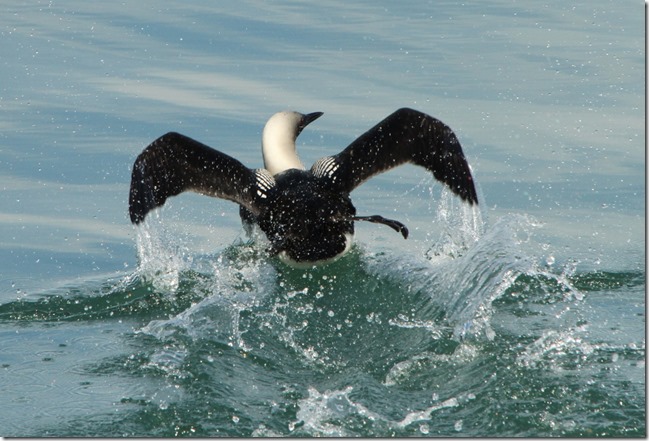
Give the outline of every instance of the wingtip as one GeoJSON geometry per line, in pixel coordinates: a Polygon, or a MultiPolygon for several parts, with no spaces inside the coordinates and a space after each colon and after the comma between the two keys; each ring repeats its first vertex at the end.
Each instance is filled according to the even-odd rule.
{"type": "Polygon", "coordinates": [[[479,204],[476,190],[474,182],[472,175],[470,175],[469,178],[469,192],[468,196],[469,196],[468,200],[470,204],[471,205],[477,205],[479,204]]]}
{"type": "Polygon", "coordinates": [[[137,207],[132,204],[129,207],[129,214],[130,220],[132,224],[137,225],[144,221],[146,214],[142,213],[141,210],[138,210],[137,207]]]}
{"type": "Polygon", "coordinates": [[[460,194],[461,197],[463,201],[467,202],[471,206],[475,205],[479,205],[477,194],[472,181],[471,182],[469,189],[463,188],[460,194]]]}
{"type": "Polygon", "coordinates": [[[477,194],[472,181],[471,184],[471,188],[468,195],[466,199],[470,205],[477,205],[479,204],[477,194]]]}
{"type": "Polygon", "coordinates": [[[144,221],[144,216],[138,213],[129,212],[131,223],[136,226],[140,224],[140,223],[144,221]]]}
{"type": "Polygon", "coordinates": [[[147,214],[151,209],[156,207],[144,197],[145,193],[141,191],[134,183],[140,182],[137,180],[133,180],[131,189],[129,195],[129,202],[128,211],[131,224],[138,225],[144,221],[147,214]]]}

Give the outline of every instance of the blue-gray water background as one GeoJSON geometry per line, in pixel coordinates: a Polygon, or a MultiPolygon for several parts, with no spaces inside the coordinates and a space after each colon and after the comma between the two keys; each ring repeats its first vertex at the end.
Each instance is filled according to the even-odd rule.
{"type": "Polygon", "coordinates": [[[336,435],[397,436],[645,436],[645,212],[644,9],[640,2],[599,0],[584,2],[409,2],[324,0],[317,2],[2,2],[0,36],[0,436],[336,435]],[[267,257],[242,234],[236,205],[192,194],[175,197],[138,232],[127,220],[127,198],[132,162],[149,142],[169,130],[178,131],[232,155],[252,167],[261,167],[260,135],[267,117],[282,109],[326,113],[302,133],[297,144],[304,163],[336,152],[393,110],[409,105],[444,120],[457,133],[474,173],[481,203],[477,210],[466,208],[421,170],[408,165],[370,180],[351,195],[360,214],[380,214],[403,221],[412,231],[407,241],[383,226],[358,224],[355,249],[338,263],[313,270],[292,270],[267,257]]]}

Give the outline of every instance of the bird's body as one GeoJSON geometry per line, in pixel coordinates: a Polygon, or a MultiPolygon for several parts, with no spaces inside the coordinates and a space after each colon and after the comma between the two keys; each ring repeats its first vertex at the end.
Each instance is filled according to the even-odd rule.
{"type": "Polygon", "coordinates": [[[318,159],[309,171],[305,169],[296,152],[295,140],[304,127],[323,114],[319,112],[305,115],[295,112],[281,112],[268,119],[262,137],[263,169],[249,169],[236,159],[182,135],[171,132],[157,139],[138,156],[133,167],[129,203],[130,220],[136,224],[142,222],[149,211],[164,204],[167,198],[185,191],[192,191],[233,201],[239,204],[243,224],[258,225],[270,242],[269,251],[293,263],[317,263],[337,258],[350,248],[354,230],[354,222],[361,220],[384,224],[407,236],[407,228],[399,222],[377,216],[357,216],[349,195],[352,190],[372,176],[404,163],[411,163],[424,167],[468,203],[477,203],[477,196],[469,168],[457,138],[450,128],[435,118],[411,109],[400,109],[362,135],[339,154],[318,159]]]}

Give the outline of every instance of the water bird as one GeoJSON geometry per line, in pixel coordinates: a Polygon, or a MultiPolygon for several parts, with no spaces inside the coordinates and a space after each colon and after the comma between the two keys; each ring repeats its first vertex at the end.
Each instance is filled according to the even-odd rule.
{"type": "Polygon", "coordinates": [[[167,198],[190,191],[239,203],[241,219],[248,233],[255,224],[264,232],[269,242],[268,252],[290,263],[316,264],[334,260],[347,252],[351,246],[355,221],[365,221],[383,224],[408,237],[408,229],[403,223],[376,215],[358,216],[350,198],[351,191],[373,176],[403,164],[410,163],[425,168],[469,205],[477,204],[478,200],[471,172],[457,136],[445,123],[429,115],[407,107],[395,111],[359,137],[338,154],[319,158],[308,171],[297,155],[295,141],[305,127],[324,114],[320,112],[304,114],[293,111],[285,111],[274,114],[265,125],[262,135],[262,151],[264,168],[251,169],[232,157],[179,133],[170,132],[153,141],[135,160],[132,171],[129,199],[129,213],[132,224],[140,224],[151,210],[163,205],[167,198]]]}

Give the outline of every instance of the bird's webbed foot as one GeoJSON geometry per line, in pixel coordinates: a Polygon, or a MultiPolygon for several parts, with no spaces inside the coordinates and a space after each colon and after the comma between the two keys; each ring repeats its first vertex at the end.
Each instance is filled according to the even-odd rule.
{"type": "Polygon", "coordinates": [[[389,227],[402,234],[405,240],[407,239],[409,232],[407,227],[402,223],[398,221],[390,219],[387,219],[379,215],[372,215],[370,216],[354,216],[353,219],[355,221],[366,221],[374,223],[378,223],[383,224],[389,227]]]}

